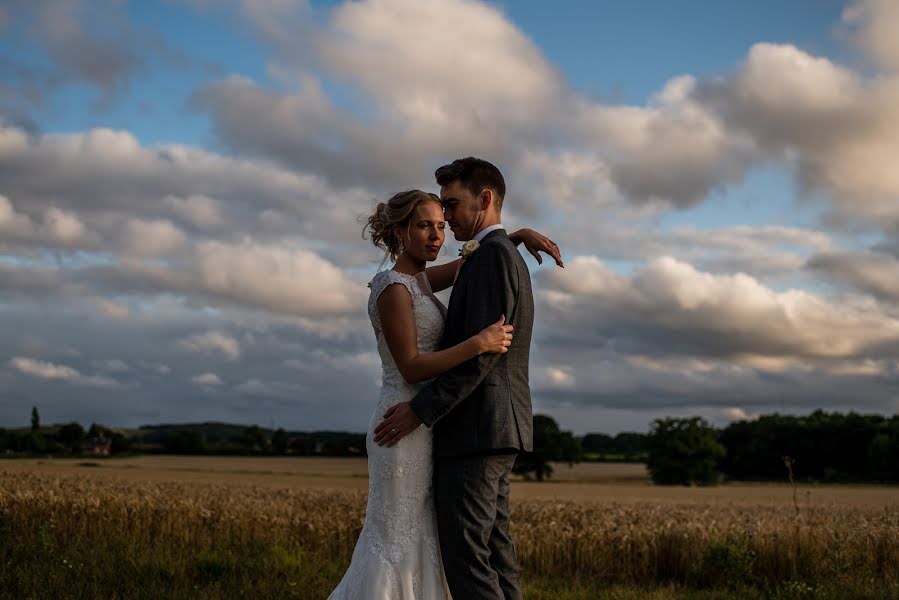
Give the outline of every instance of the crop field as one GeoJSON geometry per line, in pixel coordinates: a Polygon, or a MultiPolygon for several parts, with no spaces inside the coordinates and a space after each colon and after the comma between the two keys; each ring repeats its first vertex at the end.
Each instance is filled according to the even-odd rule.
{"type": "MultiPolygon", "coordinates": [[[[164,456],[117,459],[0,460],[0,598],[325,598],[343,574],[363,521],[367,481],[364,459],[328,459],[164,456]]],[[[523,571],[526,598],[899,598],[899,488],[871,486],[724,485],[712,488],[665,488],[649,485],[643,465],[585,464],[573,467],[558,465],[551,483],[513,482],[513,533],[523,571]]]]}

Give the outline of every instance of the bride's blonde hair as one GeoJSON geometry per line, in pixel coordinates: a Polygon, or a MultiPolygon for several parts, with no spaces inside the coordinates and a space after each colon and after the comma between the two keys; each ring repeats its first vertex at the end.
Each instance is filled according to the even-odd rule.
{"type": "Polygon", "coordinates": [[[440,203],[438,195],[417,190],[411,190],[398,193],[393,196],[386,202],[380,202],[373,213],[369,217],[363,229],[363,239],[368,234],[373,244],[383,250],[392,262],[402,253],[402,246],[400,238],[396,234],[396,227],[408,225],[412,214],[421,202],[432,201],[440,203]]]}

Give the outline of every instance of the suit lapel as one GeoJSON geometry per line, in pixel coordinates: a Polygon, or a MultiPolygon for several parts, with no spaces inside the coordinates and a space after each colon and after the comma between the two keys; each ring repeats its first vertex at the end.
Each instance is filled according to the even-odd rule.
{"type": "MultiPolygon", "coordinates": [[[[443,348],[447,347],[448,341],[452,339],[452,333],[450,328],[456,325],[456,321],[461,319],[461,316],[464,315],[465,305],[471,301],[467,296],[467,290],[465,284],[468,268],[473,260],[477,260],[477,250],[472,256],[463,263],[460,269],[459,274],[454,283],[449,302],[447,314],[446,327],[443,338],[443,348]]],[[[507,236],[505,229],[497,229],[487,234],[481,242],[482,244],[487,240],[497,235],[507,236]]]]}

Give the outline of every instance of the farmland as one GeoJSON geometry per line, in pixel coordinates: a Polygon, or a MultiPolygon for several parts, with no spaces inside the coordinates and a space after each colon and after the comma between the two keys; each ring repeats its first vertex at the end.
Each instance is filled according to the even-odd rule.
{"type": "MultiPolygon", "coordinates": [[[[109,597],[223,598],[244,595],[259,597],[323,598],[341,577],[362,522],[367,481],[364,459],[212,457],[157,456],[116,459],[42,459],[0,460],[0,590],[14,591],[14,597],[109,597]]],[[[899,488],[880,486],[725,485],[711,488],[664,488],[650,485],[642,464],[585,464],[572,467],[558,464],[552,483],[513,481],[513,532],[524,572],[527,598],[820,597],[892,597],[899,593],[899,488]]]]}

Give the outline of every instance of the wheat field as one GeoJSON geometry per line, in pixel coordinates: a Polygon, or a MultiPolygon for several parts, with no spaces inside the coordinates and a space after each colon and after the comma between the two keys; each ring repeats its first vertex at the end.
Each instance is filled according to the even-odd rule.
{"type": "MultiPolygon", "coordinates": [[[[612,586],[674,586],[678,589],[729,589],[776,590],[798,585],[861,590],[899,590],[899,489],[873,486],[792,488],[786,485],[727,485],[714,488],[659,488],[648,483],[641,465],[580,465],[572,469],[558,465],[555,483],[513,482],[512,530],[523,572],[531,578],[612,586]]],[[[26,576],[9,575],[13,559],[24,563],[42,553],[69,558],[58,568],[72,569],[88,546],[137,564],[151,554],[167,565],[157,591],[168,582],[195,581],[197,597],[229,597],[208,574],[237,577],[241,554],[273,547],[281,558],[264,568],[295,570],[304,587],[289,598],[325,597],[347,563],[365,516],[365,460],[357,459],[146,457],[112,460],[17,460],[0,462],[0,559],[7,554],[7,584],[26,592],[34,586],[26,576]],[[200,567],[180,568],[198,556],[205,558],[200,567]],[[225,594],[204,596],[212,588],[225,594]]]]}

